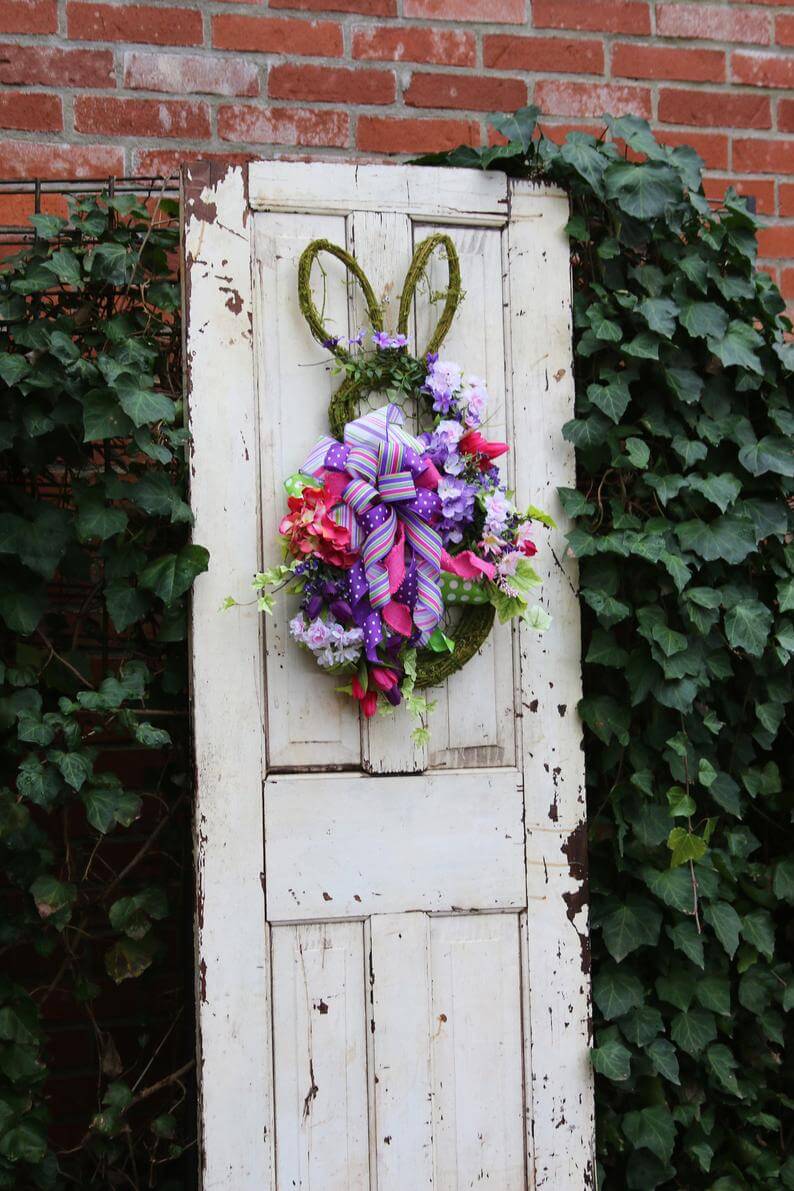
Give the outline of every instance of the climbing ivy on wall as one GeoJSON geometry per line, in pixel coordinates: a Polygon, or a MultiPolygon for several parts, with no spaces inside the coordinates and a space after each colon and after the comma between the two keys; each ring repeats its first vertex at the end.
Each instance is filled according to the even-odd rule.
{"type": "Polygon", "coordinates": [[[560,147],[539,134],[535,109],[493,122],[502,135],[499,145],[424,157],[421,163],[504,169],[515,176],[557,182],[571,195],[577,416],[562,431],[578,452],[578,487],[559,494],[575,525],[567,540],[580,561],[584,638],[584,699],[590,843],[597,1132],[600,1186],[615,1191],[669,1187],[723,1191],[794,1186],[792,1061],[794,850],[792,823],[792,655],[794,651],[794,549],[792,521],[794,347],[780,294],[771,279],[756,267],[756,218],[732,191],[717,210],[704,198],[700,160],[692,149],[659,145],[644,121],[631,117],[607,120],[604,138],[572,132],[560,147]]]}
{"type": "Polygon", "coordinates": [[[188,1093],[192,1065],[189,912],[181,905],[190,888],[185,636],[185,599],[193,577],[207,566],[207,551],[186,543],[191,515],[185,500],[177,271],[178,216],[175,202],[121,195],[75,199],[68,220],[45,214],[33,217],[37,238],[0,270],[0,567],[2,787],[0,791],[0,863],[5,883],[0,931],[0,1188],[167,1187],[183,1149],[178,1137],[196,1135],[188,1093]],[[74,1083],[52,1084],[66,1035],[56,1033],[59,1020],[72,1026],[74,1083]],[[123,993],[132,980],[140,987],[134,999],[123,993]],[[52,1148],[47,1139],[51,1122],[58,1129],[52,1148]],[[64,1120],[71,1118],[71,1142],[65,1138],[64,1120]]]}

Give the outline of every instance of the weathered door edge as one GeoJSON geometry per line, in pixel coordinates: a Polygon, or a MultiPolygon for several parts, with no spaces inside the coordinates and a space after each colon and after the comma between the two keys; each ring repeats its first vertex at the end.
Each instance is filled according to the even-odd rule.
{"type": "Polygon", "coordinates": [[[591,1028],[586,844],[587,840],[582,726],[576,708],[581,695],[581,643],[577,561],[560,547],[562,533],[569,527],[555,490],[560,486],[576,486],[574,449],[562,439],[561,428],[574,414],[570,250],[565,228],[570,214],[567,195],[513,179],[509,185],[510,213],[505,264],[511,294],[507,368],[512,377],[513,436],[523,442],[529,465],[517,479],[517,504],[535,504],[553,515],[559,530],[547,542],[552,564],[539,599],[555,616],[551,630],[542,637],[520,628],[523,703],[521,723],[525,789],[527,892],[526,946],[528,957],[526,1065],[531,1186],[546,1191],[595,1187],[593,1088],[589,1051],[591,1028]],[[521,341],[521,367],[510,366],[521,341]]]}
{"type": "Polygon", "coordinates": [[[219,611],[225,595],[244,596],[259,552],[258,443],[253,360],[251,270],[246,166],[202,162],[182,168],[185,390],[191,436],[190,488],[195,521],[192,539],[210,550],[209,570],[196,581],[190,625],[201,625],[201,649],[191,631],[190,651],[196,792],[194,835],[196,878],[196,987],[201,1185],[204,1191],[273,1187],[269,950],[264,908],[262,791],[264,734],[236,734],[235,725],[264,701],[260,622],[255,606],[219,611]]]}

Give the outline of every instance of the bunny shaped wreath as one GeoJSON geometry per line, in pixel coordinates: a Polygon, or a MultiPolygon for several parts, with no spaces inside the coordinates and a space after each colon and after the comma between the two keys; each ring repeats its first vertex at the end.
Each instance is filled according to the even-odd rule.
{"type": "Polygon", "coordinates": [[[497,615],[502,623],[518,616],[538,630],[550,620],[540,607],[529,607],[529,592],[540,580],[529,560],[537,550],[532,536],[535,523],[552,524],[538,509],[517,510],[495,460],[509,451],[507,443],[490,441],[484,434],[489,397],[484,382],[438,354],[461,299],[460,263],[452,239],[438,232],[417,246],[401,291],[396,334],[384,330],[382,310],[359,262],[341,247],[324,240],[312,241],[302,253],[298,269],[298,303],[315,339],[331,352],[344,379],[328,403],[331,436],[321,438],[297,471],[286,480],[287,510],[279,525],[286,561],[254,577],[260,610],[272,611],[274,592],[284,586],[300,603],[288,626],[293,640],[312,653],[319,667],[343,679],[339,689],[357,698],[366,717],[374,714],[382,702],[394,706],[404,701],[421,717],[427,705],[414,691],[437,685],[466,664],[482,645],[497,615]],[[361,287],[371,327],[345,340],[328,331],[311,293],[311,270],[321,252],[337,258],[361,287]],[[449,276],[440,319],[423,352],[415,357],[408,351],[408,326],[419,282],[435,250],[445,256],[449,276]],[[401,405],[413,402],[421,432],[409,432],[401,405]],[[386,403],[363,414],[373,396],[384,394],[386,403]],[[449,624],[448,608],[460,606],[456,623],[449,624]]]}

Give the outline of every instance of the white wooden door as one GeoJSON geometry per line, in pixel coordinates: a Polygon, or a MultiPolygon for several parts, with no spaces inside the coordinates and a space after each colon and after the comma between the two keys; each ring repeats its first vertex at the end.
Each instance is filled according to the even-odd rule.
{"type": "MultiPolygon", "coordinates": [[[[508,439],[517,504],[543,506],[564,523],[554,490],[575,480],[573,458],[559,431],[572,412],[570,293],[565,196],[489,173],[398,166],[263,162],[247,166],[201,165],[186,172],[185,247],[189,399],[195,539],[211,549],[210,570],[195,586],[192,638],[197,773],[198,969],[204,1190],[389,1191],[592,1187],[593,1183],[582,756],[578,718],[580,643],[575,571],[560,531],[541,544],[542,602],[556,618],[544,639],[523,628],[498,627],[477,658],[436,692],[429,746],[416,748],[402,714],[360,725],[355,709],[288,639],[286,604],[265,625],[252,607],[218,612],[226,594],[244,598],[254,570],[277,560],[283,484],[327,427],[327,404],[337,382],[299,313],[296,285],[298,256],[311,240],[324,237],[353,251],[384,304],[386,327],[394,327],[402,280],[416,244],[434,229],[450,234],[460,256],[465,297],[442,351],[487,381],[495,410],[490,436],[508,439]]],[[[335,260],[326,257],[325,313],[337,334],[350,335],[363,323],[361,307],[335,260]]],[[[419,291],[413,328],[420,351],[438,313],[419,291]]],[[[429,291],[444,289],[443,261],[433,262],[429,291]]]]}

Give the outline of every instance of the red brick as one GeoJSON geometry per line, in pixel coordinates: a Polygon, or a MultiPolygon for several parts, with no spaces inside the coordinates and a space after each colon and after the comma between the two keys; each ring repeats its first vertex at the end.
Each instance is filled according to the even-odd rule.
{"type": "Polygon", "coordinates": [[[44,34],[57,32],[57,13],[56,0],[0,0],[0,34],[44,34]]]}
{"type": "Polygon", "coordinates": [[[75,127],[77,131],[109,136],[160,137],[203,139],[210,136],[209,111],[204,103],[186,100],[137,99],[102,96],[80,96],[75,99],[75,127]]]}
{"type": "Polygon", "coordinates": [[[404,8],[403,15],[408,18],[419,18],[513,24],[524,24],[526,20],[526,0],[404,0],[404,8]]]}
{"type": "Polygon", "coordinates": [[[611,66],[613,76],[641,79],[659,79],[671,81],[721,82],[726,80],[726,56],[723,50],[675,48],[658,45],[644,45],[633,43],[620,43],[613,46],[611,66]]]}
{"type": "Polygon", "coordinates": [[[794,56],[778,56],[737,52],[732,55],[731,63],[732,69],[732,80],[739,83],[756,86],[794,89],[794,56]]]}
{"type": "Polygon", "coordinates": [[[62,109],[60,97],[50,94],[31,92],[16,92],[6,91],[0,93],[0,128],[33,131],[60,131],[63,126],[62,109]]]}
{"type": "Polygon", "coordinates": [[[733,167],[737,172],[748,173],[758,172],[774,174],[794,174],[794,140],[755,138],[736,138],[733,142],[733,167]]]}
{"type": "Polygon", "coordinates": [[[651,32],[649,9],[648,3],[635,0],[532,0],[532,20],[535,28],[556,28],[570,30],[587,30],[636,34],[646,34],[651,32]]]}
{"type": "Polygon", "coordinates": [[[521,70],[540,73],[603,73],[604,57],[603,42],[591,39],[519,36],[498,34],[483,37],[483,59],[485,67],[503,70],[521,70]]]}
{"type": "Polygon", "coordinates": [[[662,89],[659,96],[658,117],[661,122],[686,125],[766,128],[771,128],[771,105],[768,97],[752,94],[721,92],[711,92],[703,90],[674,90],[662,89]]]}
{"type": "Polygon", "coordinates": [[[476,145],[480,143],[479,124],[476,120],[392,118],[376,116],[363,116],[358,119],[357,144],[360,149],[378,153],[416,153],[440,151],[457,147],[461,144],[476,145]]]}
{"type": "Polygon", "coordinates": [[[327,12],[347,12],[371,16],[397,16],[396,0],[270,0],[269,9],[285,9],[327,12]]]}
{"type": "Polygon", "coordinates": [[[134,42],[163,45],[200,45],[203,41],[202,13],[190,8],[158,7],[130,4],[114,6],[100,3],[84,3],[71,1],[67,7],[68,37],[80,40],[134,42]]]}
{"type": "Polygon", "coordinates": [[[781,216],[788,217],[794,217],[794,182],[779,183],[779,195],[778,212],[781,216]]]}
{"type": "Polygon", "coordinates": [[[758,238],[759,256],[763,258],[785,258],[789,259],[794,258],[794,225],[776,225],[758,229],[758,238]]]}
{"type": "Polygon", "coordinates": [[[260,108],[249,105],[230,105],[219,108],[218,117],[218,133],[222,140],[243,143],[345,147],[349,142],[349,116],[343,112],[294,108],[260,108]]]}
{"type": "Polygon", "coordinates": [[[222,14],[212,18],[212,31],[213,45],[218,48],[254,52],[337,57],[341,56],[343,50],[341,28],[337,23],[325,21],[310,21],[231,14],[222,14]]]}
{"type": "Polygon", "coordinates": [[[474,35],[469,32],[422,27],[404,28],[374,26],[353,29],[352,54],[355,59],[383,61],[406,61],[456,66],[474,66],[476,53],[474,35]]]}
{"type": "Polygon", "coordinates": [[[716,133],[699,133],[691,130],[681,131],[675,131],[662,128],[657,131],[657,136],[662,143],[675,147],[683,145],[693,147],[703,160],[706,168],[724,170],[728,168],[729,140],[727,135],[716,133]]]}
{"type": "Polygon", "coordinates": [[[469,74],[449,75],[434,73],[414,73],[409,86],[405,89],[404,99],[407,106],[429,108],[452,108],[473,111],[513,110],[527,104],[527,86],[522,80],[496,77],[487,78],[473,77],[469,74]]]}
{"type": "Polygon", "coordinates": [[[794,132],[794,99],[781,99],[778,103],[777,107],[778,125],[779,129],[784,132],[794,132]]]}
{"type": "Polygon", "coordinates": [[[268,93],[271,98],[290,100],[302,100],[351,104],[389,104],[394,102],[396,97],[396,80],[392,71],[340,68],[289,63],[283,63],[271,67],[268,79],[268,93]]]}
{"type": "Polygon", "coordinates": [[[755,198],[757,211],[762,214],[775,214],[775,184],[771,179],[751,178],[738,178],[726,176],[704,178],[704,190],[707,197],[711,200],[722,200],[728,188],[732,187],[741,195],[755,198]]]}
{"type": "MultiPolygon", "coordinates": [[[[197,158],[196,148],[160,148],[141,150],[136,150],[133,156],[133,169],[136,175],[146,177],[159,176],[170,177],[178,174],[181,164],[185,162],[195,162],[197,158]]],[[[200,153],[200,161],[220,161],[231,164],[240,164],[262,155],[259,151],[240,152],[226,151],[215,153],[202,149],[200,153]]]]}
{"type": "Polygon", "coordinates": [[[661,36],[766,44],[770,43],[770,19],[767,13],[748,9],[729,9],[724,5],[699,3],[681,4],[657,3],[657,33],[661,36]]]}
{"type": "Polygon", "coordinates": [[[785,15],[781,14],[776,18],[775,33],[775,41],[777,45],[784,46],[794,46],[794,15],[785,15]]]}
{"type": "Polygon", "coordinates": [[[74,86],[98,88],[114,85],[113,60],[112,51],[102,50],[64,49],[34,45],[4,44],[0,46],[0,83],[21,85],[74,86]]]}
{"type": "Polygon", "coordinates": [[[617,85],[607,85],[547,80],[536,83],[534,99],[541,110],[559,116],[572,116],[593,117],[608,113],[616,115],[633,114],[649,118],[651,113],[650,92],[647,88],[617,85]]]}
{"type": "MultiPolygon", "coordinates": [[[[557,144],[563,143],[570,131],[583,132],[599,137],[604,129],[603,122],[596,123],[580,122],[573,123],[567,122],[559,123],[547,118],[543,118],[540,125],[544,135],[557,144]]],[[[496,143],[496,138],[489,137],[489,143],[496,143]]],[[[504,143],[506,138],[501,137],[499,143],[504,143]]]]}
{"type": "Polygon", "coordinates": [[[788,268],[781,271],[781,279],[780,286],[783,297],[787,299],[794,298],[794,269],[788,268]]]}
{"type": "Polygon", "coordinates": [[[207,94],[230,96],[257,96],[259,92],[259,72],[256,65],[237,58],[184,54],[129,52],[124,55],[124,86],[130,89],[167,92],[180,95],[207,94]]]}
{"type": "Polygon", "coordinates": [[[124,154],[121,148],[102,145],[72,145],[59,142],[53,143],[43,143],[39,141],[0,140],[0,176],[11,178],[49,177],[58,178],[91,178],[124,174],[124,154]]]}

